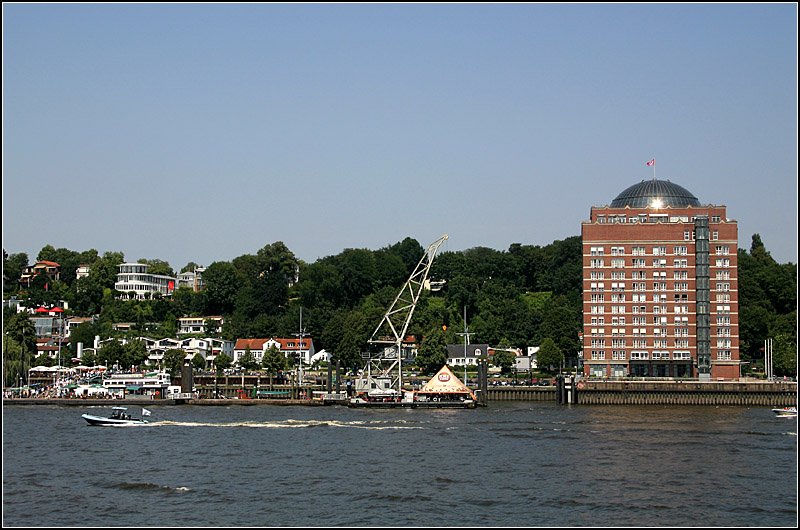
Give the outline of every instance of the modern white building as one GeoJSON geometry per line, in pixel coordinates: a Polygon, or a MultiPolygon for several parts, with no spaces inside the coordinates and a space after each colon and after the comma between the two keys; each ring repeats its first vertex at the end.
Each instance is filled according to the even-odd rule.
{"type": "Polygon", "coordinates": [[[168,296],[172,294],[176,287],[177,278],[171,276],[151,274],[148,271],[150,264],[134,263],[121,263],[119,267],[115,289],[122,293],[122,298],[135,299],[144,299],[151,298],[155,295],[168,296]]]}
{"type": "Polygon", "coordinates": [[[220,330],[224,323],[224,318],[221,316],[202,316],[198,317],[184,317],[178,318],[178,334],[183,334],[204,333],[208,331],[206,328],[206,322],[211,321],[215,324],[218,330],[220,330]]]}

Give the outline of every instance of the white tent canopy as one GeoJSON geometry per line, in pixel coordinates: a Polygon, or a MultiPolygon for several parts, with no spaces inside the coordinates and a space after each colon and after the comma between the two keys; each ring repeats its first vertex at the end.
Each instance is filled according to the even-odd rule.
{"type": "Polygon", "coordinates": [[[468,395],[474,399],[474,395],[470,389],[454,375],[447,365],[444,365],[435,376],[428,381],[421,389],[416,392],[419,394],[460,394],[468,395]]]}

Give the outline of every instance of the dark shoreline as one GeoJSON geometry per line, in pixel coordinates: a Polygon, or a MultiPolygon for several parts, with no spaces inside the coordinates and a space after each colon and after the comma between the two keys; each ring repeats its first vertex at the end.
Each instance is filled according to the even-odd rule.
{"type": "Polygon", "coordinates": [[[143,407],[172,406],[188,404],[206,406],[231,406],[240,405],[244,406],[263,405],[270,405],[323,406],[327,404],[317,400],[271,399],[192,399],[186,400],[164,399],[93,399],[59,398],[3,398],[3,406],[22,405],[48,405],[90,407],[100,406],[104,407],[111,406],[139,406],[143,407]]]}

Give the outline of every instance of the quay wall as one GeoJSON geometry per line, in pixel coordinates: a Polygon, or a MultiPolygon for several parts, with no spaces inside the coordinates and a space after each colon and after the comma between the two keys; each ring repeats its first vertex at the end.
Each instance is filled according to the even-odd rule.
{"type": "MultiPolygon", "coordinates": [[[[797,405],[797,382],[754,382],[644,381],[599,381],[585,379],[578,382],[574,403],[580,405],[693,405],[756,406],[784,407],[797,405]]],[[[284,405],[322,405],[322,401],[298,398],[296,387],[291,394],[291,398],[255,399],[212,399],[214,389],[202,384],[198,389],[200,393],[200,399],[179,400],[171,399],[151,399],[131,396],[124,399],[22,398],[3,399],[4,404],[99,406],[128,405],[152,406],[188,403],[196,405],[252,405],[261,404],[284,405]]],[[[556,386],[490,386],[487,390],[487,403],[509,401],[529,401],[556,402],[556,386]]],[[[224,384],[216,387],[221,395],[232,395],[240,385],[224,384]]],[[[323,388],[316,386],[305,387],[306,393],[323,388]]]]}
{"type": "MultiPolygon", "coordinates": [[[[578,386],[576,398],[577,404],[596,405],[710,405],[783,407],[797,405],[797,382],[705,382],[693,381],[689,382],[667,381],[662,382],[646,381],[593,381],[582,380],[578,386]]],[[[488,392],[488,401],[556,401],[556,390],[552,387],[489,387],[488,392]]]]}

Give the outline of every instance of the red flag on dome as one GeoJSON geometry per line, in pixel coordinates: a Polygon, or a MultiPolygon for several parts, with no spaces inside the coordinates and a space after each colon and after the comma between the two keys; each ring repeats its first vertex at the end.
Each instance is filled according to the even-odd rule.
{"type": "Polygon", "coordinates": [[[651,160],[646,162],[646,166],[654,166],[655,164],[655,159],[651,159],[651,160]]]}

